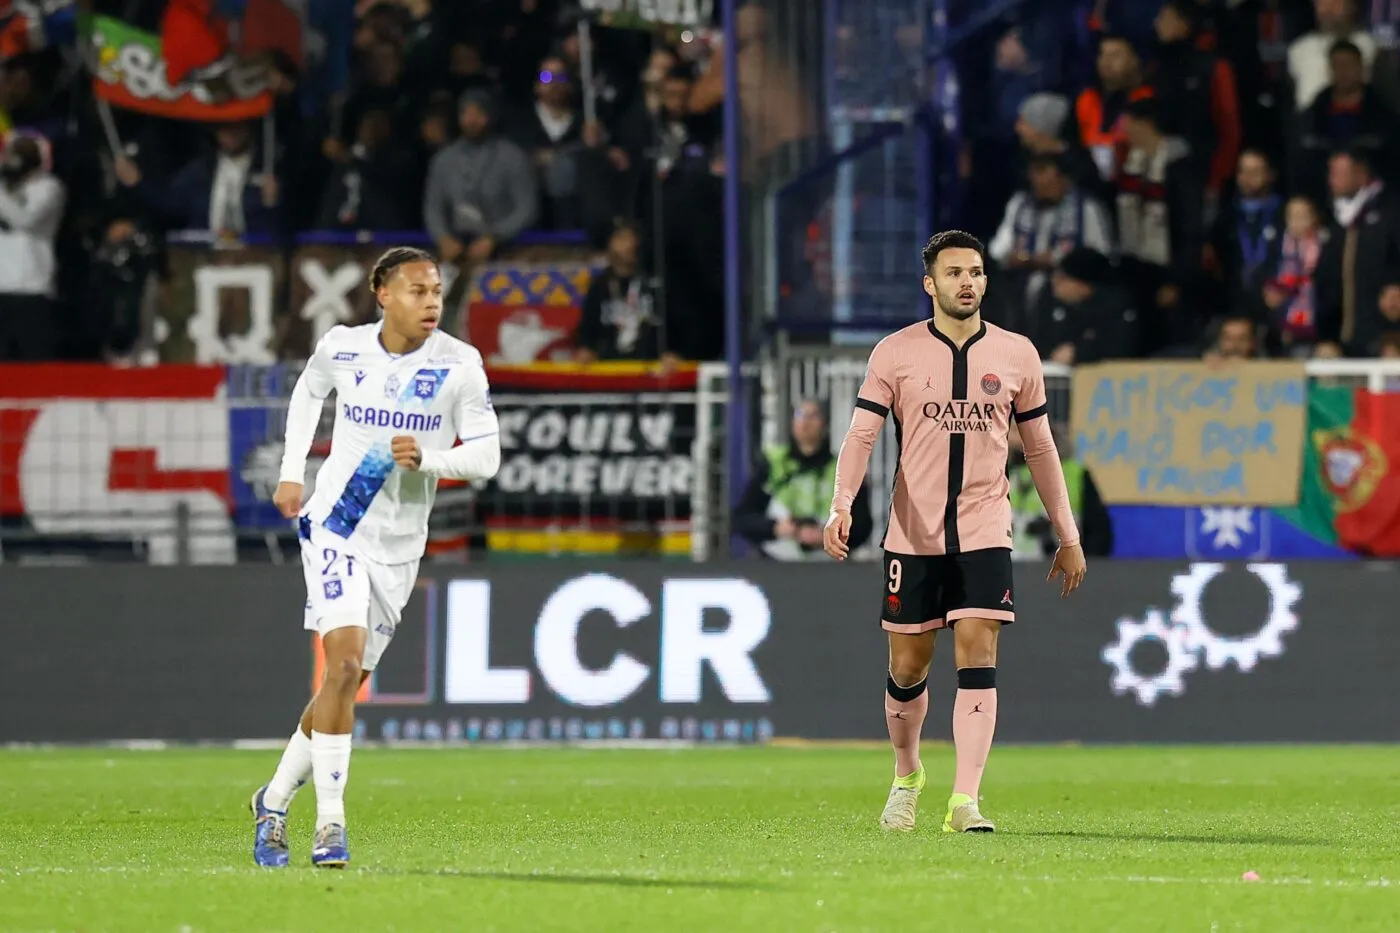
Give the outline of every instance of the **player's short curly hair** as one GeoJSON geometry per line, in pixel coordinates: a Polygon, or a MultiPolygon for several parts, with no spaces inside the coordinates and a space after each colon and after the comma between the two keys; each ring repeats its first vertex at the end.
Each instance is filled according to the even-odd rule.
{"type": "Polygon", "coordinates": [[[394,247],[383,253],[375,263],[370,276],[370,289],[375,292],[381,287],[385,285],[399,267],[408,264],[424,262],[437,266],[437,261],[434,256],[422,249],[410,247],[394,247]]]}
{"type": "Polygon", "coordinates": [[[985,258],[985,248],[981,241],[969,233],[958,230],[948,230],[934,235],[926,243],[922,251],[922,258],[926,274],[931,275],[939,253],[947,249],[970,249],[975,251],[980,258],[985,258]]]}

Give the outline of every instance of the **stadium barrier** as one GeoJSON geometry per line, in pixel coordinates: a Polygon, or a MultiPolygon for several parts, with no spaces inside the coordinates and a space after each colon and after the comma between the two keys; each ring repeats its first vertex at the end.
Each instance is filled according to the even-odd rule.
{"type": "MultiPolygon", "coordinates": [[[[7,562],[115,560],[168,564],[296,560],[294,528],[271,504],[281,462],[286,403],[301,367],[282,363],[270,366],[179,366],[118,370],[96,365],[0,366],[0,558],[7,562]]],[[[662,377],[647,363],[582,366],[546,364],[489,367],[494,405],[502,426],[503,464],[495,479],[485,484],[442,482],[431,523],[433,554],[465,554],[473,540],[494,554],[689,556],[694,455],[696,370],[690,365],[662,377]]],[[[327,405],[309,463],[308,486],[328,450],[335,405],[327,405]]]]}
{"type": "MultiPolygon", "coordinates": [[[[661,739],[744,742],[779,737],[882,740],[886,647],[875,617],[879,569],[870,565],[616,563],[596,568],[561,562],[546,565],[494,564],[479,569],[426,566],[393,646],[365,692],[356,727],[363,739],[459,742],[661,739]]],[[[1001,638],[999,739],[1012,742],[1117,742],[1394,741],[1400,738],[1392,668],[1400,640],[1394,621],[1392,564],[1120,562],[1092,568],[1083,592],[1063,601],[1037,565],[1022,570],[1015,598],[1019,620],[1001,638]]],[[[229,568],[0,568],[7,634],[20,649],[0,655],[0,742],[76,742],[131,739],[222,740],[283,736],[312,687],[313,638],[302,631],[303,579],[295,567],[241,566],[229,568]]],[[[951,647],[945,643],[935,659],[929,738],[945,738],[953,684],[951,647]]]]}
{"type": "MultiPolygon", "coordinates": [[[[1333,559],[1353,556],[1333,545],[1322,543],[1286,524],[1269,508],[1245,502],[1211,506],[1205,502],[1164,506],[1113,506],[1116,557],[1179,559],[1333,559]]],[[[796,402],[809,397],[825,404],[830,414],[832,451],[838,450],[866,369],[870,347],[787,347],[765,366],[761,375],[763,391],[762,436],[764,444],[779,443],[787,436],[790,414],[796,402]]],[[[1318,360],[1305,362],[1309,390],[1336,387],[1374,393],[1400,392],[1400,359],[1318,360]]],[[[875,443],[867,476],[876,523],[875,542],[882,534],[898,457],[893,431],[886,430],[875,443]]],[[[1046,362],[1045,377],[1050,417],[1059,428],[1067,427],[1071,421],[1074,368],[1046,362]]],[[[701,369],[699,384],[700,422],[713,417],[707,409],[728,403],[721,385],[722,372],[706,366],[701,369]]],[[[1062,451],[1074,452],[1073,438],[1066,432],[1060,436],[1062,451]]],[[[713,475],[704,464],[697,464],[697,477],[713,475]]],[[[1316,438],[1308,437],[1307,444],[1315,447],[1316,438]]]]}

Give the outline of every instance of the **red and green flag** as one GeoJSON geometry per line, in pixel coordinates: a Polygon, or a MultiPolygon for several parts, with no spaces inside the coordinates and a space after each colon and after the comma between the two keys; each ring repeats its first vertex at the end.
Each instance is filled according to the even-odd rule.
{"type": "Polygon", "coordinates": [[[1356,553],[1371,556],[1400,557],[1400,392],[1376,392],[1333,386],[1313,386],[1309,393],[1307,441],[1299,503],[1295,508],[1277,510],[1280,515],[1316,537],[1356,553]]]}
{"type": "MultiPolygon", "coordinates": [[[[172,82],[165,43],[161,35],[150,33],[108,16],[93,16],[89,22],[94,94],[114,106],[172,119],[225,122],[253,119],[264,115],[272,108],[272,93],[268,90],[266,65],[258,62],[235,62],[215,81],[198,81],[191,74],[172,82]]],[[[182,41],[168,47],[183,50],[195,44],[182,41]]]]}

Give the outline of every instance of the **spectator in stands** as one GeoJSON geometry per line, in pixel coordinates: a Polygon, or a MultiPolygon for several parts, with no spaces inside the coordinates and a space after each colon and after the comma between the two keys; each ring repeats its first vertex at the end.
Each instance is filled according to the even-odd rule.
{"type": "Polygon", "coordinates": [[[1400,240],[1397,236],[1397,204],[1374,170],[1370,155],[1364,151],[1334,154],[1329,164],[1329,184],[1334,200],[1335,229],[1321,256],[1315,278],[1320,355],[1375,356],[1387,320],[1400,320],[1400,290],[1392,288],[1400,281],[1400,240]]]}
{"type": "Polygon", "coordinates": [[[493,100],[488,93],[478,90],[464,94],[459,104],[459,121],[462,137],[432,157],[424,201],[424,221],[443,261],[485,262],[499,247],[511,241],[534,222],[538,213],[538,196],[534,174],[527,156],[513,143],[492,133],[493,100]]]}
{"type": "Polygon", "coordinates": [[[989,246],[988,253],[1013,279],[1001,288],[1029,306],[1034,304],[1059,261],[1074,248],[1085,247],[1106,255],[1113,253],[1111,220],[1103,206],[1076,187],[1059,160],[1052,156],[1034,156],[1028,167],[1029,188],[1014,195],[1008,205],[1001,225],[989,246]]]}
{"type": "MultiPolygon", "coordinates": [[[[456,97],[450,96],[445,90],[432,94],[420,113],[417,140],[421,156],[427,157],[424,166],[426,175],[426,162],[455,140],[457,131],[454,113],[455,102],[465,98],[465,94],[456,97]]],[[[488,96],[490,92],[480,91],[488,96]]]]}
{"type": "Polygon", "coordinates": [[[1260,347],[1256,322],[1249,316],[1236,314],[1224,317],[1216,325],[1213,339],[1203,354],[1203,358],[1208,361],[1219,361],[1252,359],[1258,356],[1260,347]]]}
{"type": "Polygon", "coordinates": [[[1069,116],[1069,101],[1060,94],[1040,93],[1029,96],[1023,103],[1013,130],[1020,143],[1022,157],[1048,156],[1056,158],[1076,186],[1088,194],[1096,196],[1108,191],[1089,153],[1077,143],[1074,132],[1067,127],[1069,116]]]}
{"type": "MultiPolygon", "coordinates": [[[[670,174],[662,192],[664,217],[685,219],[681,222],[667,222],[655,247],[665,249],[668,319],[676,323],[672,344],[685,359],[714,360],[724,357],[725,328],[723,322],[724,268],[723,253],[726,234],[723,213],[715,207],[723,201],[724,177],[729,168],[724,159],[722,145],[716,145],[705,163],[695,164],[687,160],[687,170],[670,174]]],[[[800,238],[793,247],[805,254],[806,238],[800,238]]]]}
{"type": "Polygon", "coordinates": [[[586,363],[602,360],[661,360],[664,369],[672,369],[680,359],[669,344],[666,322],[661,316],[656,288],[650,277],[644,274],[641,262],[641,236],[636,226],[624,222],[617,225],[608,243],[608,266],[593,278],[583,304],[577,339],[576,361],[586,363]]]}
{"type": "Polygon", "coordinates": [[[25,128],[33,130],[51,142],[64,139],[67,134],[64,115],[52,106],[52,97],[44,73],[51,70],[41,67],[43,56],[23,53],[0,63],[0,134],[12,128],[25,128]]]}
{"type": "Polygon", "coordinates": [[[1332,48],[1338,39],[1346,39],[1354,44],[1360,52],[1363,61],[1364,73],[1368,74],[1375,59],[1377,50],[1375,41],[1359,22],[1354,0],[1314,0],[1317,27],[1311,32],[1295,40],[1288,49],[1288,71],[1293,83],[1296,109],[1301,111],[1309,107],[1320,92],[1328,85],[1331,73],[1329,59],[1332,48]]]}
{"type": "Polygon", "coordinates": [[[483,90],[493,93],[497,92],[497,82],[486,64],[480,45],[473,38],[465,37],[451,43],[448,53],[448,74],[445,88],[452,95],[452,99],[458,99],[467,92],[473,90],[483,90]]]}
{"type": "Polygon", "coordinates": [[[1143,85],[1141,61],[1133,45],[1124,37],[1106,34],[1100,40],[1097,62],[1098,82],[1080,93],[1075,106],[1079,143],[1088,151],[1104,182],[1112,182],[1126,158],[1128,143],[1121,119],[1128,104],[1151,96],[1151,89],[1143,85]]]}
{"type": "MultiPolygon", "coordinates": [[[[794,412],[789,443],[764,450],[764,459],[757,465],[733,517],[733,530],[757,546],[771,559],[795,561],[818,559],[823,556],[822,534],[835,484],[836,456],[832,453],[825,412],[818,401],[807,399],[798,403],[794,412]]],[[[867,489],[863,484],[853,503],[849,544],[853,553],[871,537],[873,522],[867,489]]]]}
{"type": "Polygon", "coordinates": [[[1355,43],[1344,39],[1334,43],[1330,53],[1331,82],[1299,116],[1299,171],[1293,188],[1319,197],[1325,193],[1327,157],[1330,153],[1342,150],[1364,149],[1370,152],[1376,166],[1389,166],[1395,153],[1395,125],[1397,115],[1366,82],[1361,50],[1355,43]]]}
{"type": "Polygon", "coordinates": [[[536,101],[531,111],[520,115],[508,132],[535,165],[543,195],[541,225],[548,229],[574,229],[581,226],[578,204],[577,168],[574,157],[581,144],[582,118],[577,109],[575,80],[561,57],[550,56],[541,61],[535,87],[536,101]]]}
{"type": "Polygon", "coordinates": [[[661,84],[660,106],[651,123],[649,139],[657,174],[664,178],[683,158],[696,157],[702,159],[719,137],[718,113],[694,114],[690,112],[689,101],[695,82],[690,66],[678,65],[667,73],[661,84]]]}
{"type": "MultiPolygon", "coordinates": [[[[1017,427],[1013,422],[1008,435],[1008,475],[1012,515],[1012,560],[1046,560],[1052,557],[1058,547],[1058,541],[1033,482],[1017,427]]],[[[1081,544],[1087,556],[1108,556],[1113,552],[1113,531],[1111,518],[1087,466],[1072,453],[1072,446],[1058,426],[1052,426],[1073,514],[1081,536],[1081,544]]]]}
{"type": "MultiPolygon", "coordinates": [[[[1056,2],[1041,2],[1008,14],[1008,20],[993,47],[990,73],[984,78],[964,64],[960,71],[964,113],[963,130],[967,138],[971,189],[969,193],[975,218],[990,220],[1007,200],[1024,174],[1014,141],[1031,97],[1053,98],[1058,105],[1053,116],[1054,129],[1047,135],[1058,137],[1068,111],[1068,102],[1054,91],[1060,88],[1065,62],[1073,56],[1065,35],[1071,29],[1071,14],[1056,2]]],[[[1044,104],[1031,109],[1035,114],[1044,104]]]]}
{"type": "Polygon", "coordinates": [[[346,155],[346,159],[336,166],[324,192],[316,225],[322,229],[397,231],[415,228],[418,220],[409,206],[421,198],[421,192],[414,190],[415,165],[412,152],[396,146],[391,114],[385,110],[368,110],[362,112],[354,144],[346,155]]]}
{"type": "Polygon", "coordinates": [[[111,366],[128,367],[136,363],[144,328],[144,303],[152,274],[165,274],[157,239],[140,223],[119,214],[84,238],[82,245],[90,261],[83,289],[79,317],[88,337],[97,345],[93,349],[111,366]]]}
{"type": "Polygon", "coordinates": [[[351,92],[342,109],[339,134],[326,139],[322,153],[333,162],[342,163],[350,159],[350,148],[354,145],[365,114],[372,111],[383,111],[390,116],[394,135],[399,136],[410,134],[412,117],[411,106],[403,84],[404,66],[404,52],[400,46],[389,41],[381,40],[374,42],[363,54],[363,81],[351,92]]]}
{"type": "Polygon", "coordinates": [[[66,192],[63,183],[52,174],[52,158],[48,140],[33,131],[20,130],[10,133],[0,157],[0,360],[41,361],[52,359],[59,335],[54,319],[53,304],[56,288],[55,240],[63,219],[66,192]]]}
{"type": "Polygon", "coordinates": [[[1284,220],[1283,200],[1275,191],[1276,174],[1269,158],[1262,150],[1250,148],[1241,153],[1235,175],[1235,198],[1221,210],[1212,226],[1205,252],[1206,266],[1217,277],[1227,308],[1252,314],[1259,311],[1260,290],[1265,280],[1277,270],[1283,238],[1284,220]]]}
{"type": "Polygon", "coordinates": [[[1080,246],[1066,255],[1052,276],[1051,285],[1040,297],[1023,332],[1031,339],[1046,360],[1066,365],[1133,358],[1141,353],[1143,322],[1128,291],[1117,283],[1115,271],[1106,255],[1080,246]]]}
{"type": "Polygon", "coordinates": [[[1238,95],[1232,66],[1213,51],[1197,48],[1197,32],[1202,10],[1196,0],[1165,0],[1154,20],[1160,48],[1150,76],[1153,96],[1159,101],[1157,113],[1162,132],[1186,141],[1210,203],[1216,205],[1235,169],[1241,142],[1241,126],[1238,95]]]}
{"type": "Polygon", "coordinates": [[[1274,277],[1262,287],[1262,300],[1268,310],[1269,334],[1278,351],[1290,356],[1310,356],[1317,339],[1316,296],[1314,278],[1329,232],[1322,223],[1315,204],[1305,197],[1293,197],[1286,206],[1287,224],[1274,277]]]}
{"type": "Polygon", "coordinates": [[[196,158],[183,168],[167,184],[150,178],[132,160],[120,158],[115,161],[116,175],[121,184],[134,189],[149,208],[175,229],[206,230],[223,239],[237,239],[247,234],[274,234],[280,230],[280,185],[275,173],[265,173],[251,123],[238,122],[218,125],[213,131],[215,150],[196,158]]]}
{"type": "Polygon", "coordinates": [[[1155,39],[1154,19],[1157,8],[1155,4],[1141,0],[1094,0],[1089,19],[1090,28],[1101,33],[1121,36],[1138,48],[1148,48],[1155,39]]]}
{"type": "Polygon", "coordinates": [[[1160,128],[1157,101],[1146,98],[1129,104],[1124,125],[1131,149],[1117,181],[1117,218],[1125,277],[1134,284],[1134,300],[1146,319],[1148,349],[1154,352],[1196,344],[1202,320],[1190,293],[1197,282],[1204,241],[1201,210],[1201,184],[1182,140],[1164,135],[1160,128]]]}

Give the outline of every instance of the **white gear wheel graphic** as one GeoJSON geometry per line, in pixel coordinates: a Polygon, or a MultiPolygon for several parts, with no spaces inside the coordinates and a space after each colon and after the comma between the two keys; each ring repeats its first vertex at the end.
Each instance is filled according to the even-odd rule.
{"type": "Polygon", "coordinates": [[[1149,608],[1141,621],[1123,617],[1117,623],[1118,640],[1101,650],[1101,659],[1115,669],[1110,687],[1115,695],[1134,693],[1140,705],[1151,707],[1162,694],[1180,696],[1185,690],[1184,676],[1198,667],[1198,657],[1186,641],[1186,634],[1181,628],[1169,625],[1161,610],[1149,608]],[[1167,665],[1160,673],[1148,676],[1140,673],[1132,666],[1131,653],[1134,647],[1144,640],[1159,640],[1167,651],[1167,665]]]}
{"type": "Polygon", "coordinates": [[[1277,563],[1252,563],[1245,566],[1266,585],[1270,595],[1269,613],[1264,625],[1252,634],[1240,636],[1224,636],[1213,631],[1204,619],[1201,604],[1205,586],[1225,569],[1221,563],[1192,564],[1190,573],[1173,578],[1172,591],[1178,599],[1171,616],[1172,622],[1184,633],[1187,649],[1202,652],[1206,668],[1216,672],[1232,662],[1240,672],[1249,672],[1261,658],[1276,658],[1284,652],[1282,636],[1298,628],[1299,620],[1293,610],[1302,594],[1301,587],[1289,580],[1285,566],[1277,563]]]}

